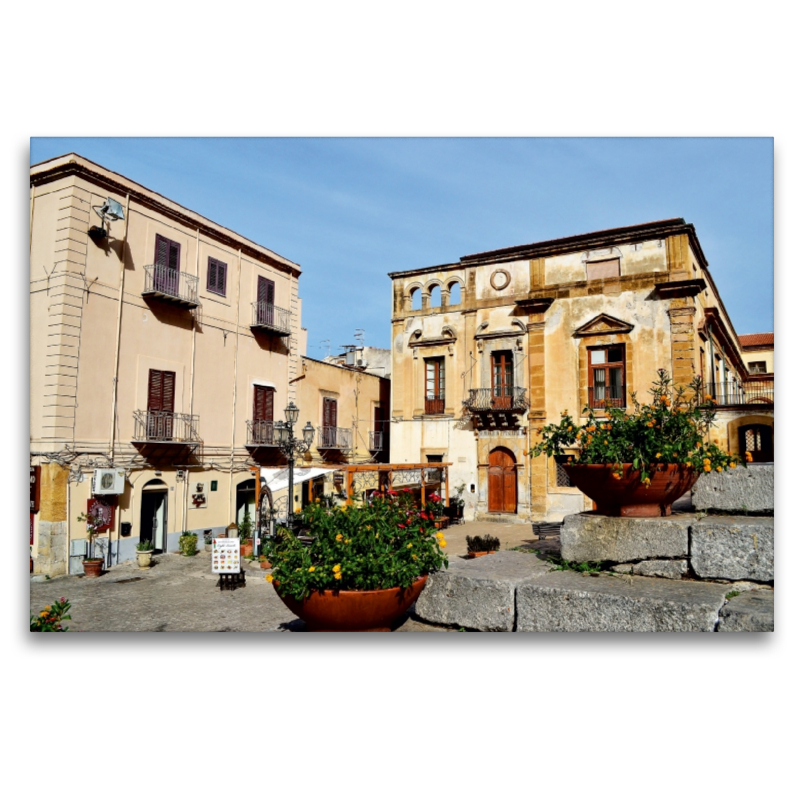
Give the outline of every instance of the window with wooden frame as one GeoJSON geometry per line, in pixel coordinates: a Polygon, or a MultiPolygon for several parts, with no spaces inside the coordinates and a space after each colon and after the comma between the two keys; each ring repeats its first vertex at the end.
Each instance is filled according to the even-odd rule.
{"type": "Polygon", "coordinates": [[[766,361],[752,361],[748,363],[748,369],[751,374],[766,374],[767,370],[766,365],[766,361]]]}
{"type": "Polygon", "coordinates": [[[147,420],[147,433],[148,439],[171,440],[172,436],[175,395],[175,372],[150,369],[148,379],[147,420]]]}
{"type": "Polygon", "coordinates": [[[607,406],[622,408],[626,406],[625,345],[611,345],[599,347],[588,347],[589,375],[589,404],[591,408],[601,409],[607,406]]]}
{"type": "Polygon", "coordinates": [[[620,277],[620,258],[610,259],[586,262],[587,276],[587,280],[595,280],[620,277]]]}
{"type": "Polygon", "coordinates": [[[425,414],[444,414],[445,392],[445,362],[444,357],[433,358],[425,359],[425,414]]]}
{"type": "Polygon", "coordinates": [[[321,442],[319,446],[335,448],[337,443],[338,403],[336,399],[328,397],[323,397],[321,442]]]}
{"type": "Polygon", "coordinates": [[[492,399],[492,407],[497,409],[510,408],[513,394],[513,354],[511,350],[493,351],[491,357],[492,399]]]}
{"type": "Polygon", "coordinates": [[[274,444],[274,434],[273,421],[275,388],[259,385],[254,385],[253,402],[253,412],[252,431],[253,441],[262,444],[274,444]]]}
{"type": "Polygon", "coordinates": [[[227,264],[212,257],[208,257],[207,280],[207,291],[224,296],[226,295],[227,264]]]}
{"type": "Polygon", "coordinates": [[[160,235],[156,234],[153,283],[155,290],[165,294],[177,296],[179,287],[178,277],[180,268],[180,244],[160,235]]]}

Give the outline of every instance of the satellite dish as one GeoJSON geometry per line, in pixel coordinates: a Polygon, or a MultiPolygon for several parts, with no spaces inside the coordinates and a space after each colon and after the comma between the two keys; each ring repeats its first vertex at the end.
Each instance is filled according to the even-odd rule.
{"type": "Polygon", "coordinates": [[[103,206],[93,206],[93,208],[101,219],[101,227],[93,226],[88,231],[89,235],[97,244],[107,237],[108,232],[105,228],[105,220],[115,221],[124,219],[124,212],[120,203],[109,196],[103,206]]]}
{"type": "Polygon", "coordinates": [[[100,207],[94,207],[95,211],[100,216],[102,220],[108,219],[112,221],[115,221],[124,219],[124,212],[120,203],[109,196],[105,203],[100,207]]]}

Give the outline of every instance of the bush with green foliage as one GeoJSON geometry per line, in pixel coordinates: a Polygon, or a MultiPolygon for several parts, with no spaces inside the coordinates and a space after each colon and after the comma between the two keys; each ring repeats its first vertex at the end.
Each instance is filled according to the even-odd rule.
{"type": "MultiPolygon", "coordinates": [[[[631,393],[632,409],[606,407],[603,417],[598,418],[593,409],[585,408],[584,413],[589,418],[582,426],[575,423],[565,410],[559,423],[546,425],[536,431],[542,440],[530,450],[530,456],[563,456],[568,448],[577,450],[577,455],[567,455],[568,463],[606,465],[613,467],[615,477],[622,478],[624,463],[639,471],[642,483],[649,484],[653,472],[668,464],[677,464],[698,472],[725,471],[738,465],[741,460],[707,440],[716,415],[713,398],[702,394],[702,382],[699,376],[686,387],[676,387],[667,372],[661,368],[650,390],[653,400],[648,404],[638,403],[635,391],[631,393]]],[[[746,461],[752,460],[747,453],[746,461]]]]}
{"type": "Polygon", "coordinates": [[[198,536],[190,531],[184,531],[179,540],[179,547],[182,554],[186,556],[193,556],[197,554],[198,550],[197,546],[198,536]]]}
{"type": "Polygon", "coordinates": [[[500,542],[499,538],[487,535],[483,536],[467,536],[467,548],[469,553],[480,552],[492,552],[497,551],[500,547],[500,542]]]}
{"type": "Polygon", "coordinates": [[[318,501],[308,505],[302,512],[304,535],[301,539],[285,528],[279,528],[274,538],[265,540],[264,555],[274,565],[268,578],[282,595],[302,599],[315,590],[365,590],[411,586],[417,578],[447,567],[448,562],[442,550],[446,543],[444,536],[434,525],[437,497],[421,509],[416,506],[411,491],[388,491],[382,494],[376,493],[362,506],[353,505],[328,507],[318,501]]]}

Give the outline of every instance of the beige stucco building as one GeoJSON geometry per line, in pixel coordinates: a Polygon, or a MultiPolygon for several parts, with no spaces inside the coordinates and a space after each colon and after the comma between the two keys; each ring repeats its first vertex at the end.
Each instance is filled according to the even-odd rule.
{"type": "MultiPolygon", "coordinates": [[[[30,271],[31,362],[30,367],[31,472],[38,482],[31,512],[32,550],[35,571],[52,575],[81,571],[86,527],[76,520],[92,501],[103,499],[110,523],[100,539],[108,564],[133,557],[138,539],[152,538],[159,550],[174,550],[182,530],[220,532],[240,515],[252,496],[253,443],[263,436],[272,412],[299,398],[293,379],[300,375],[303,338],[297,264],[124,177],[72,153],[34,166],[30,170],[30,271]],[[94,496],[104,472],[122,473],[121,493],[94,496]],[[120,204],[122,214],[97,216],[109,197],[120,204]]],[[[115,489],[113,474],[105,480],[115,489]]]]}
{"type": "Polygon", "coordinates": [[[527,452],[536,441],[535,430],[546,422],[557,422],[564,410],[579,419],[588,405],[601,412],[607,400],[619,405],[629,404],[631,390],[644,399],[659,368],[666,368],[678,383],[686,384],[698,373],[717,400],[721,412],[713,437],[736,454],[745,435],[750,450],[756,439],[756,457],[772,461],[773,376],[751,375],[744,361],[742,347],[715,286],[693,226],[682,219],[672,219],[465,256],[455,263],[391,273],[393,285],[392,349],[391,462],[451,461],[450,486],[465,485],[466,518],[488,516],[514,521],[554,519],[585,509],[587,501],[553,459],[529,459],[527,452]]]}

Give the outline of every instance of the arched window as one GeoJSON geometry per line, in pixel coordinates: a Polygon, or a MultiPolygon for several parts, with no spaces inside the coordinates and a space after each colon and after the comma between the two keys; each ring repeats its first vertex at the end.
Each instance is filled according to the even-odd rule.
{"type": "Polygon", "coordinates": [[[462,303],[461,296],[461,287],[460,283],[456,281],[449,284],[449,305],[458,305],[462,303]]]}
{"type": "Polygon", "coordinates": [[[411,310],[421,310],[422,306],[421,291],[419,288],[415,288],[410,291],[411,303],[411,310]]]}
{"type": "Polygon", "coordinates": [[[430,299],[429,308],[436,308],[441,307],[442,303],[442,299],[441,288],[439,285],[434,285],[430,291],[430,299]]]}

